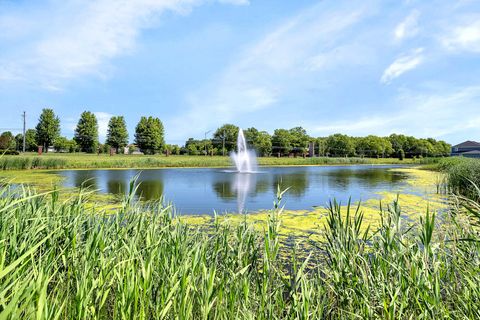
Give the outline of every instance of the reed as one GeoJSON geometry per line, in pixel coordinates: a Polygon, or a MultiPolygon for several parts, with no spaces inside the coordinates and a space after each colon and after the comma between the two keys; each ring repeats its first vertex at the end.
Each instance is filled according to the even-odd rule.
{"type": "Polygon", "coordinates": [[[478,228],[472,221],[480,222],[480,207],[459,198],[454,214],[438,219],[435,213],[426,212],[420,221],[412,222],[403,219],[399,201],[380,209],[380,228],[373,230],[365,228],[360,207],[341,206],[334,201],[330,204],[327,222],[323,227],[323,241],[316,242],[305,258],[299,258],[297,245],[283,246],[279,232],[282,221],[281,191],[262,234],[245,222],[233,226],[217,217],[212,225],[196,227],[183,223],[174,216],[174,208],[162,202],[147,204],[135,202],[135,184],[132,180],[129,195],[124,198],[120,209],[109,215],[87,204],[92,193],[81,189],[77,195],[66,200],[59,200],[57,190],[38,194],[26,187],[12,189],[7,186],[0,187],[0,318],[5,319],[133,319],[271,319],[380,318],[393,319],[480,318],[480,246],[478,228]]]}
{"type": "Polygon", "coordinates": [[[436,169],[446,173],[445,181],[445,185],[449,193],[453,193],[459,195],[468,197],[478,201],[480,200],[479,194],[477,188],[480,184],[480,159],[457,157],[446,159],[441,161],[436,165],[436,169]]]}

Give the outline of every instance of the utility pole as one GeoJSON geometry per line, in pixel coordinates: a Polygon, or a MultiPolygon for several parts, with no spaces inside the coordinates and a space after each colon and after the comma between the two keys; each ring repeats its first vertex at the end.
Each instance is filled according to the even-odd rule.
{"type": "Polygon", "coordinates": [[[23,153],[25,153],[26,149],[26,113],[24,110],[23,115],[23,153]]]}
{"type": "Polygon", "coordinates": [[[223,150],[222,148],[223,152],[222,151],[223,155],[224,157],[225,155],[225,131],[224,129],[222,140],[223,138],[223,150]]]}

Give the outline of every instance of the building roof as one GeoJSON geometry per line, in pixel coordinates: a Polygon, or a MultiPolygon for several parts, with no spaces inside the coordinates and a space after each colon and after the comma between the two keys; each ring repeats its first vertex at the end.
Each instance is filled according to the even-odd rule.
{"type": "Polygon", "coordinates": [[[468,141],[463,142],[457,145],[452,146],[455,148],[464,148],[479,147],[480,149],[480,143],[478,142],[468,140],[468,141]]]}
{"type": "Polygon", "coordinates": [[[470,151],[461,153],[461,155],[469,155],[476,154],[480,154],[480,150],[474,150],[470,151]]]}

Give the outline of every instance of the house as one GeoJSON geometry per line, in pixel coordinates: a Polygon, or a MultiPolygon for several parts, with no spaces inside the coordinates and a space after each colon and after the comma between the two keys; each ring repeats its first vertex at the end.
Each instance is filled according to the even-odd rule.
{"type": "Polygon", "coordinates": [[[473,158],[480,158],[480,144],[479,142],[471,141],[465,141],[465,142],[452,146],[451,152],[451,156],[461,156],[473,158]]]}

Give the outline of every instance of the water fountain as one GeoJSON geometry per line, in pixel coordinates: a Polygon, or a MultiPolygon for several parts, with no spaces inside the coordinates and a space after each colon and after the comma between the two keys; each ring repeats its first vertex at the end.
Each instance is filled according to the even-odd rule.
{"type": "Polygon", "coordinates": [[[245,137],[242,129],[239,129],[237,141],[237,152],[232,152],[230,156],[236,166],[237,172],[242,173],[252,173],[256,172],[257,167],[256,156],[254,150],[248,150],[247,147],[245,137]]]}

